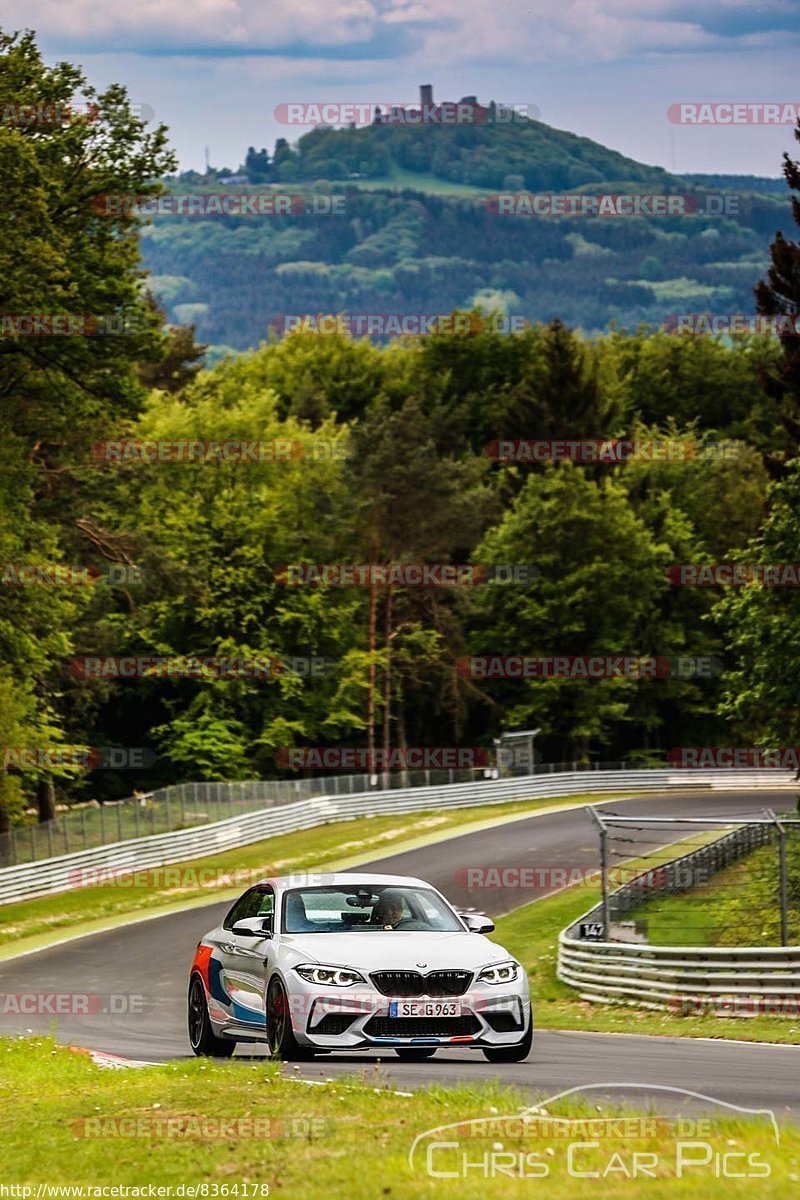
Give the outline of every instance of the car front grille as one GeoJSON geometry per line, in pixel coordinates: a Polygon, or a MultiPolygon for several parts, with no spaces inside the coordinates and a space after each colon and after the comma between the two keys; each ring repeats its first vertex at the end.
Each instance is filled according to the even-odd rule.
{"type": "Polygon", "coordinates": [[[457,1017],[427,1018],[394,1018],[375,1016],[368,1021],[363,1030],[369,1036],[392,1038],[447,1037],[466,1036],[477,1033],[481,1025],[473,1015],[457,1017]]]}
{"type": "Polygon", "coordinates": [[[426,975],[412,971],[383,971],[372,974],[371,979],[382,994],[395,997],[444,996],[461,996],[467,991],[472,979],[472,973],[464,970],[451,970],[449,971],[435,971],[426,975]]]}

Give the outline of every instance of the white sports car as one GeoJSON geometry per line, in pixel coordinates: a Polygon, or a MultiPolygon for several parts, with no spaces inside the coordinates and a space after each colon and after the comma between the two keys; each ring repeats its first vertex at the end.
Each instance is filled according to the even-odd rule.
{"type": "Polygon", "coordinates": [[[221,924],[199,942],[190,973],[188,1000],[189,1037],[194,1054],[229,1057],[237,1042],[267,1041],[273,1056],[286,1060],[307,1058],[334,1050],[393,1050],[405,1060],[430,1058],[440,1046],[480,1049],[490,1062],[514,1062],[526,1058],[532,1045],[532,1016],[526,970],[501,947],[482,936],[495,927],[484,914],[459,913],[431,885],[414,878],[349,872],[269,879],[254,885],[234,904],[221,924]]]}

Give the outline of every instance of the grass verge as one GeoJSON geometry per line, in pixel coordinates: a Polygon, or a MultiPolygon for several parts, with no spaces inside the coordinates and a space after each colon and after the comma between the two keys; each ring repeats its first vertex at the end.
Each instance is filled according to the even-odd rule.
{"type": "MultiPolygon", "coordinates": [[[[447,1089],[435,1085],[410,1094],[387,1089],[385,1070],[311,1086],[282,1074],[275,1064],[237,1060],[226,1063],[194,1061],[130,1071],[100,1070],[91,1060],[47,1039],[0,1040],[0,1184],[31,1187],[34,1199],[40,1186],[171,1188],[174,1197],[199,1184],[202,1197],[301,1197],[305,1200],[373,1200],[377,1197],[498,1198],[530,1196],[536,1183],[554,1200],[583,1200],[599,1193],[612,1198],[644,1194],[650,1200],[796,1194],[800,1155],[800,1130],[793,1125],[782,1126],[779,1147],[770,1120],[713,1113],[681,1126],[659,1106],[659,1119],[635,1117],[631,1124],[559,1125],[560,1137],[549,1120],[524,1127],[505,1121],[530,1105],[530,1098],[495,1084],[447,1089]],[[431,1153],[432,1169],[455,1175],[432,1177],[426,1170],[427,1140],[419,1144],[411,1166],[408,1153],[419,1134],[454,1123],[460,1127],[438,1135],[457,1147],[431,1153]],[[598,1175],[578,1177],[569,1173],[569,1145],[575,1143],[573,1170],[598,1175]],[[750,1174],[750,1178],[721,1178],[722,1171],[750,1174]],[[464,1158],[483,1167],[463,1170],[464,1158]],[[226,1137],[213,1136],[226,1121],[226,1137]],[[483,1119],[484,1126],[464,1124],[483,1119]]],[[[583,1100],[548,1104],[547,1115],[587,1121],[624,1112],[618,1106],[583,1100]]]]}

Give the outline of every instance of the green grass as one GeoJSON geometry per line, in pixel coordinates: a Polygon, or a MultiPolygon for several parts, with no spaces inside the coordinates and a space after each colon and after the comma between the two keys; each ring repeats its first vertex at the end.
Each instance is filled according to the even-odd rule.
{"type": "Polygon", "coordinates": [[[797,1019],[765,1016],[743,1017],[716,1017],[712,1013],[682,1015],[677,1012],[659,1012],[622,1005],[603,1005],[581,1000],[575,990],[556,978],[558,936],[562,930],[600,901],[599,882],[590,886],[575,886],[546,899],[526,905],[497,920],[492,939],[501,943],[526,967],[530,980],[537,1028],[649,1035],[734,1039],[792,1044],[800,1043],[800,1023],[797,1019]]]}
{"type": "Polygon", "coordinates": [[[719,946],[726,933],[735,934],[726,917],[727,902],[736,893],[745,898],[748,894],[753,870],[766,865],[770,857],[776,872],[776,847],[757,849],[746,859],[733,864],[719,872],[703,885],[679,894],[655,898],[627,914],[628,919],[645,919],[648,923],[648,938],[653,944],[681,946],[719,946]]]}
{"type": "Polygon", "coordinates": [[[503,189],[493,188],[486,188],[440,179],[429,173],[411,171],[394,164],[390,174],[384,177],[369,180],[365,179],[337,181],[363,190],[397,190],[410,189],[428,194],[456,197],[479,197],[494,194],[503,189]]]}
{"type": "MultiPolygon", "coordinates": [[[[271,1063],[236,1060],[227,1063],[194,1061],[128,1071],[100,1070],[89,1059],[47,1039],[1,1040],[0,1045],[0,1185],[44,1185],[127,1187],[206,1185],[205,1196],[237,1195],[229,1189],[248,1184],[248,1196],[268,1194],[306,1200],[373,1200],[384,1197],[468,1200],[545,1195],[556,1200],[587,1200],[599,1196],[626,1198],[643,1194],[650,1200],[704,1200],[709,1197],[795,1196],[800,1165],[800,1129],[787,1123],[780,1129],[780,1147],[769,1119],[709,1114],[701,1131],[678,1130],[662,1105],[652,1109],[663,1118],[647,1127],[640,1121],[626,1137],[609,1125],[593,1149],[579,1149],[576,1162],[581,1170],[602,1172],[616,1154],[615,1167],[605,1179],[569,1177],[566,1146],[589,1139],[578,1125],[570,1136],[555,1136],[543,1125],[534,1125],[520,1137],[497,1121],[531,1105],[531,1098],[491,1081],[498,1069],[487,1066],[486,1085],[446,1089],[436,1084],[411,1094],[395,1091],[388,1076],[391,1064],[321,1086],[309,1086],[271,1063]],[[461,1130],[442,1134],[444,1140],[457,1140],[471,1163],[500,1148],[516,1156],[523,1150],[548,1178],[485,1177],[473,1169],[466,1178],[430,1178],[425,1171],[424,1140],[410,1167],[408,1154],[417,1135],[455,1122],[461,1130]],[[718,1179],[714,1160],[677,1178],[678,1154],[701,1152],[681,1149],[681,1142],[703,1140],[714,1154],[743,1153],[769,1169],[767,1189],[758,1179],[718,1179]],[[631,1181],[619,1169],[620,1160],[632,1165],[634,1152],[655,1154],[654,1177],[631,1181]],[[203,1135],[221,1119],[235,1123],[224,1140],[203,1135]],[[479,1119],[496,1121],[479,1132],[464,1123],[479,1119]],[[129,1136],[109,1136],[123,1128],[129,1136]]],[[[548,1105],[547,1115],[584,1120],[634,1111],[584,1098],[548,1105]]],[[[433,1159],[434,1167],[452,1169],[454,1159],[441,1149],[433,1159]]],[[[741,1170],[743,1159],[735,1159],[731,1169],[741,1170]]]]}
{"type": "MultiPolygon", "coordinates": [[[[729,946],[742,945],[781,946],[779,883],[779,853],[777,843],[753,851],[744,859],[717,873],[708,881],[677,895],[653,898],[628,914],[631,919],[647,919],[650,942],[656,944],[682,946],[729,946]]],[[[796,837],[789,840],[787,859],[788,903],[788,943],[796,945],[800,940],[800,913],[796,902],[800,892],[800,843],[796,837]]]]}
{"type": "MultiPolygon", "coordinates": [[[[393,163],[388,174],[376,178],[299,180],[277,184],[277,191],[299,193],[316,190],[321,183],[337,188],[350,187],[365,191],[410,189],[427,194],[455,197],[478,197],[494,194],[504,189],[482,187],[441,179],[428,172],[416,172],[393,163]]],[[[198,190],[197,186],[183,182],[173,182],[170,187],[170,192],[178,193],[198,190]]],[[[234,189],[243,193],[263,191],[265,184],[243,184],[234,189]]],[[[219,191],[219,185],[210,183],[199,187],[201,191],[219,191]]],[[[271,189],[276,185],[266,185],[271,189]]]]}
{"type": "MultiPolygon", "coordinates": [[[[359,818],[278,836],[248,846],[103,883],[0,907],[0,958],[10,956],[1,949],[26,938],[41,944],[58,936],[95,929],[124,916],[154,914],[170,907],[187,907],[239,895],[254,878],[319,867],[348,867],[451,835],[546,809],[575,806],[599,799],[587,794],[559,799],[532,799],[478,807],[359,818]],[[205,887],[198,884],[206,871],[214,877],[205,887]]],[[[621,795],[603,799],[621,799],[621,795]]]]}

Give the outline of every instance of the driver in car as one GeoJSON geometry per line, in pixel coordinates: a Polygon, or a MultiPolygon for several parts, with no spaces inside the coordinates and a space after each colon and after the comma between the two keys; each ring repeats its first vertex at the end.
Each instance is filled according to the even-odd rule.
{"type": "Polygon", "coordinates": [[[376,924],[380,925],[385,929],[393,929],[404,917],[402,898],[395,892],[388,891],[383,893],[374,911],[373,918],[376,924]]]}

